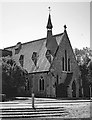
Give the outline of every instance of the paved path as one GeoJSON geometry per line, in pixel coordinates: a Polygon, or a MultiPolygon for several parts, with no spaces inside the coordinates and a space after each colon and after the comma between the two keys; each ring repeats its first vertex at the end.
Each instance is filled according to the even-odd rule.
{"type": "Polygon", "coordinates": [[[84,118],[89,118],[91,117],[92,103],[92,101],[90,100],[61,100],[53,99],[39,98],[35,98],[35,109],[32,108],[32,102],[31,98],[18,98],[18,100],[15,100],[1,103],[0,101],[0,110],[2,110],[1,114],[0,112],[0,117],[4,119],[10,120],[19,119],[17,120],[22,119],[24,120],[29,119],[31,120],[34,119],[40,120],[45,119],[60,119],[67,118],[65,119],[72,118],[83,118],[83,119],[84,120],[84,118]]]}

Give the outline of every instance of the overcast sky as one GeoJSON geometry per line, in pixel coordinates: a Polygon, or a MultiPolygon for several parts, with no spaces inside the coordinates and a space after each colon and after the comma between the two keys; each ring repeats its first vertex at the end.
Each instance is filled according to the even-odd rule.
{"type": "Polygon", "coordinates": [[[47,33],[46,24],[47,26],[48,14],[49,14],[48,9],[49,5],[51,8],[51,18],[53,26],[53,35],[58,34],[63,32],[64,30],[63,26],[66,24],[67,28],[67,32],[72,46],[74,49],[75,47],[80,49],[84,47],[90,47],[90,2],[64,2],[66,3],[62,2],[2,2],[0,5],[0,41],[1,41],[0,45],[0,49],[11,46],[16,45],[18,41],[19,42],[23,43],[35,40],[46,37],[47,33]]]}

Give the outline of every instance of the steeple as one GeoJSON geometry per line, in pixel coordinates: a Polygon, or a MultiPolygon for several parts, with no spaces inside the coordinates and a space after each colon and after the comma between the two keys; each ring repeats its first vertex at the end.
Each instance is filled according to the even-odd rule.
{"type": "Polygon", "coordinates": [[[47,26],[46,28],[49,30],[51,30],[53,27],[51,20],[50,10],[51,11],[50,7],[49,6],[49,14],[47,26]]]}
{"type": "MultiPolygon", "coordinates": [[[[46,44],[47,52],[45,53],[48,53],[49,50],[49,52],[53,57],[54,55],[58,45],[56,40],[53,36],[52,34],[52,30],[53,26],[52,25],[50,11],[50,6],[49,9],[49,14],[47,26],[47,39],[46,44]]],[[[48,54],[46,54],[46,55],[47,55],[48,54]]],[[[50,62],[50,59],[49,60],[50,62]]]]}

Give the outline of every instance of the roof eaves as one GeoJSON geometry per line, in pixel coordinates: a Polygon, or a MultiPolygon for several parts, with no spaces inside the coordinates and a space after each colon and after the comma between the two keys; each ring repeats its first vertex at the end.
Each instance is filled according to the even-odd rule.
{"type": "Polygon", "coordinates": [[[33,72],[29,73],[29,74],[33,74],[40,73],[38,74],[43,73],[48,73],[50,71],[48,70],[49,71],[45,71],[33,72]]]}

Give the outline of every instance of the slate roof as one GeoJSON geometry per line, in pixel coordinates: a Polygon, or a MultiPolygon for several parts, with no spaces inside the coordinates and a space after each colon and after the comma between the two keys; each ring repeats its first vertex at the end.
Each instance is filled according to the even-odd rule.
{"type": "MultiPolygon", "coordinates": [[[[38,52],[39,58],[38,56],[37,66],[35,67],[34,65],[32,71],[30,72],[37,72],[48,71],[51,65],[47,59],[45,55],[47,50],[46,45],[46,39],[42,41],[44,42],[40,43],[42,44],[39,48],[38,52]]],[[[62,40],[63,34],[59,34],[58,36],[54,36],[54,37],[56,40],[58,44],[59,45],[62,40]]],[[[51,56],[52,58],[53,61],[53,56],[51,56]]]]}
{"type": "MultiPolygon", "coordinates": [[[[47,38],[41,38],[43,39],[39,39],[37,40],[24,43],[20,44],[22,45],[21,51],[20,49],[19,55],[24,54],[25,60],[26,58],[26,63],[25,63],[26,65],[24,67],[28,72],[29,73],[39,72],[48,71],[50,67],[50,64],[45,55],[47,50],[46,45],[47,38]],[[31,59],[33,52],[37,52],[38,57],[37,60],[37,64],[35,67],[35,65],[32,59],[31,59]]],[[[58,44],[59,45],[62,40],[64,34],[62,32],[61,34],[53,35],[53,36],[56,40],[58,44]]],[[[11,47],[6,48],[4,49],[11,50],[13,49],[13,51],[16,47],[17,46],[13,46],[11,47]]],[[[53,55],[52,58],[53,60],[53,55]]]]}

